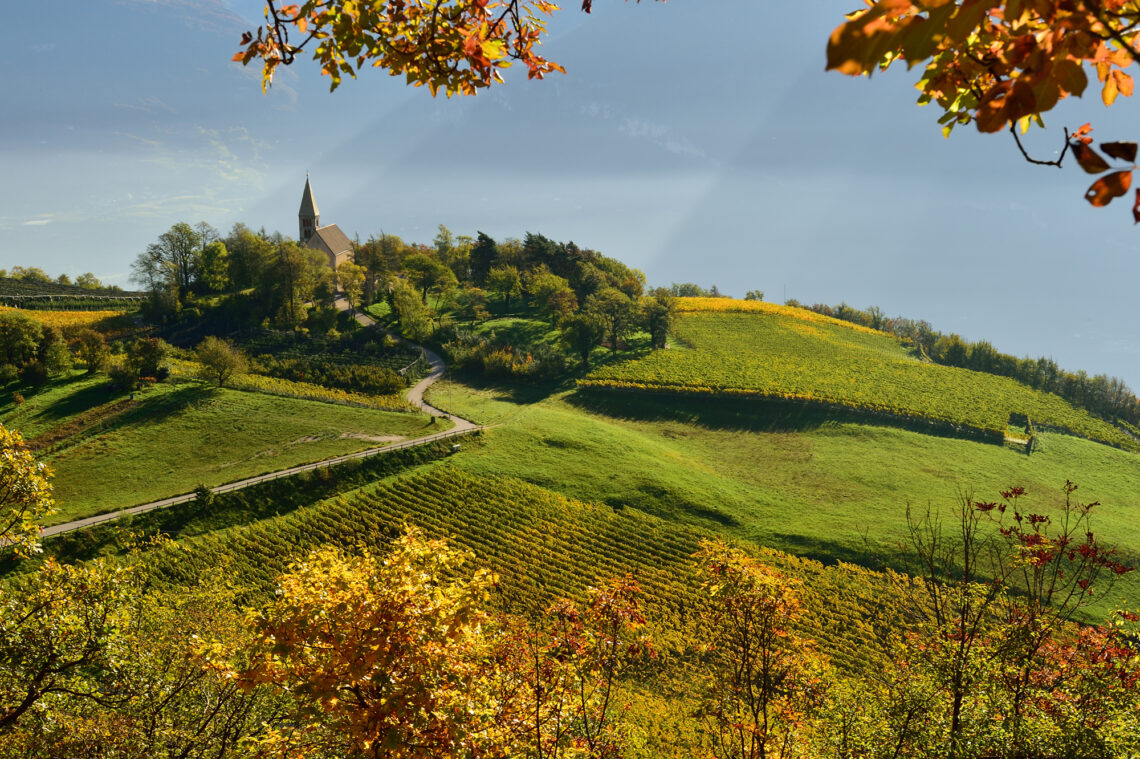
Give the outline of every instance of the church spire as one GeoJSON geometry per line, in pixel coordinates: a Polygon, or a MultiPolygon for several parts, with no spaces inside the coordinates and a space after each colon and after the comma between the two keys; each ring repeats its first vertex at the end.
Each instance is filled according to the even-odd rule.
{"type": "Polygon", "coordinates": [[[310,183],[309,178],[307,174],[299,212],[299,241],[304,244],[314,233],[319,225],[319,213],[310,183]]]}

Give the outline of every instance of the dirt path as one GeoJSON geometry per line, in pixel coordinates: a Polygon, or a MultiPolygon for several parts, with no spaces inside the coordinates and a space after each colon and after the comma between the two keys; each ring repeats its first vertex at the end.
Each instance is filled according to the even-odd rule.
{"type": "MultiPolygon", "coordinates": [[[[346,462],[351,460],[367,458],[390,451],[426,444],[434,441],[462,435],[483,428],[472,422],[429,405],[423,401],[423,393],[444,374],[446,366],[442,358],[429,349],[422,348],[431,368],[430,374],[409,390],[406,396],[409,402],[431,416],[446,418],[455,425],[452,429],[308,464],[300,465],[211,488],[212,493],[218,494],[230,492],[264,482],[346,462]]],[[[171,497],[117,511],[73,521],[45,528],[42,532],[44,538],[120,518],[190,501],[196,497],[194,492],[171,497]]],[[[355,316],[357,322],[364,326],[375,326],[375,322],[370,316],[358,312],[355,316]]],[[[340,310],[349,310],[350,306],[342,297],[335,302],[340,310]]]]}

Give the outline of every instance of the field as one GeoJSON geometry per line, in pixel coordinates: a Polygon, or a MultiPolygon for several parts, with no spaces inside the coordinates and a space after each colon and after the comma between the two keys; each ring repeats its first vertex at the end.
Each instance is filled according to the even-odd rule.
{"type": "Polygon", "coordinates": [[[913,422],[955,426],[1000,440],[1007,428],[1010,414],[1027,414],[1035,424],[1061,428],[1081,437],[1135,450],[1135,441],[1113,426],[1051,394],[1036,391],[1007,378],[924,362],[906,352],[892,337],[831,319],[789,308],[776,311],[734,312],[684,312],[679,315],[671,347],[631,361],[613,363],[595,370],[580,384],[594,388],[801,401],[898,417],[913,422]]]}
{"type": "MultiPolygon", "coordinates": [[[[478,475],[510,475],[579,499],[648,514],[818,560],[898,567],[898,543],[905,538],[907,505],[949,513],[962,493],[988,499],[1012,485],[1026,486],[1035,504],[1048,511],[1063,503],[1060,488],[1067,478],[1079,484],[1082,498],[1101,501],[1093,527],[1140,563],[1140,526],[1133,517],[1140,507],[1140,456],[1062,434],[1042,434],[1040,449],[1031,456],[1017,449],[860,422],[837,422],[827,410],[732,403],[728,400],[557,391],[550,394],[518,387],[474,386],[446,380],[429,390],[428,401],[484,424],[494,425],[478,449],[455,458],[452,464],[478,475]]],[[[1140,580],[1129,574],[1109,603],[1123,593],[1132,605],[1140,604],[1140,580]]]]}
{"type": "Polygon", "coordinates": [[[190,491],[200,484],[215,485],[379,445],[386,440],[411,437],[446,429],[446,423],[432,425],[426,415],[383,411],[211,387],[196,383],[176,385],[159,384],[132,397],[107,392],[105,378],[81,378],[53,383],[17,407],[6,394],[0,407],[0,422],[21,432],[40,456],[55,469],[55,491],[60,512],[52,519],[52,524],[190,491]]]}

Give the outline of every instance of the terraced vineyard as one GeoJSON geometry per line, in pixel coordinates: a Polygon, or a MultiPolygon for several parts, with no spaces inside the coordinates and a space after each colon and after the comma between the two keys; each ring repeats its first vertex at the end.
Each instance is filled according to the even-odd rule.
{"type": "Polygon", "coordinates": [[[1008,378],[928,363],[909,355],[892,337],[799,309],[761,304],[734,312],[728,307],[744,302],[727,300],[717,311],[701,311],[701,299],[683,299],[672,346],[639,359],[600,367],[579,383],[583,386],[603,389],[723,395],[815,403],[941,425],[951,425],[979,437],[1001,441],[1012,413],[1028,415],[1035,424],[1054,427],[1087,438],[1136,451],[1137,441],[1110,424],[1072,406],[1058,396],[1037,391],[1008,378]]]}
{"type": "MultiPolygon", "coordinates": [[[[513,478],[473,476],[445,465],[411,477],[395,479],[349,497],[332,500],[284,516],[166,546],[153,558],[154,571],[179,583],[193,583],[196,578],[224,567],[241,583],[266,592],[288,563],[321,544],[376,544],[398,533],[406,523],[418,525],[432,536],[445,537],[475,553],[477,565],[490,567],[500,575],[500,603],[507,610],[522,614],[562,596],[581,597],[586,587],[602,578],[633,573],[647,592],[647,606],[660,644],[667,650],[684,651],[691,644],[690,611],[694,606],[691,556],[704,532],[661,520],[635,510],[578,502],[513,478]]],[[[836,664],[851,671],[873,665],[877,642],[872,630],[874,620],[891,619],[904,597],[896,578],[840,564],[828,567],[773,551],[763,552],[768,561],[805,580],[804,602],[817,611],[805,619],[805,632],[820,640],[836,664]]]]}
{"type": "Polygon", "coordinates": [[[52,310],[65,309],[80,310],[91,309],[104,310],[117,307],[127,309],[136,308],[145,299],[145,293],[104,289],[91,289],[73,285],[64,285],[56,283],[32,282],[5,277],[0,279],[0,304],[38,310],[52,310]]]}

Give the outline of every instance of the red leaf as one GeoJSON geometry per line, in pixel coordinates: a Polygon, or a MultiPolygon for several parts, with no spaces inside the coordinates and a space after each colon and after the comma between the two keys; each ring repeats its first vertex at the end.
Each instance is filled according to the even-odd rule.
{"type": "Polygon", "coordinates": [[[1113,199],[1125,195],[1130,188],[1132,177],[1132,171],[1118,171],[1101,178],[1094,182],[1086,192],[1085,197],[1094,207],[1102,207],[1108,205],[1113,199]]]}
{"type": "Polygon", "coordinates": [[[1136,193],[1136,197],[1133,209],[1134,223],[1140,223],[1140,189],[1137,189],[1136,193]]]}
{"type": "Polygon", "coordinates": [[[592,4],[592,0],[583,0],[582,5],[582,11],[588,14],[591,13],[592,4]]]}
{"type": "Polygon", "coordinates": [[[1102,157],[1091,148],[1081,142],[1072,143],[1072,149],[1077,161],[1087,173],[1094,174],[1108,170],[1110,166],[1102,157]]]}
{"type": "Polygon", "coordinates": [[[1131,163],[1135,163],[1136,159],[1138,146],[1136,142],[1112,142],[1108,143],[1101,143],[1100,147],[1102,151],[1111,157],[1131,163]]]}

